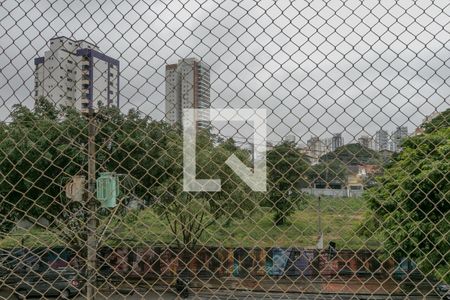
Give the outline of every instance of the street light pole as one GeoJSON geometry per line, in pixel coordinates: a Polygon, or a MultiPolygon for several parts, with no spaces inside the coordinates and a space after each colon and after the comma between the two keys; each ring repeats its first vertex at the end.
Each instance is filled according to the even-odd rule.
{"type": "Polygon", "coordinates": [[[97,251],[96,232],[97,225],[96,212],[95,186],[96,182],[96,149],[95,144],[96,126],[95,113],[91,104],[88,114],[88,179],[87,202],[88,215],[87,228],[87,263],[86,267],[87,285],[87,300],[94,300],[96,280],[96,255],[97,251]]]}

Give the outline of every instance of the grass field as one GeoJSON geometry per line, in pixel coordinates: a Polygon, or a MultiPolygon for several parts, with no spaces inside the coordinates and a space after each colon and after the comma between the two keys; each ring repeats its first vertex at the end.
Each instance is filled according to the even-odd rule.
{"type": "MultiPolygon", "coordinates": [[[[235,220],[226,225],[222,223],[213,225],[205,231],[200,242],[202,245],[236,247],[270,247],[274,246],[291,247],[304,247],[311,248],[315,247],[318,237],[318,198],[308,198],[289,219],[289,223],[280,227],[275,226],[272,220],[273,216],[268,208],[259,207],[246,217],[240,220],[235,220]]],[[[376,240],[357,236],[356,232],[359,225],[362,221],[367,210],[365,203],[359,198],[321,198],[321,224],[324,235],[324,246],[331,240],[335,241],[339,248],[351,248],[355,249],[363,247],[376,248],[380,245],[376,240]]],[[[167,224],[163,221],[150,208],[139,212],[132,220],[123,219],[111,223],[108,239],[103,242],[109,244],[131,244],[150,245],[173,244],[174,239],[167,224]]],[[[29,247],[36,246],[55,246],[64,244],[54,232],[37,229],[17,230],[0,241],[0,248],[24,245],[29,247]]]]}

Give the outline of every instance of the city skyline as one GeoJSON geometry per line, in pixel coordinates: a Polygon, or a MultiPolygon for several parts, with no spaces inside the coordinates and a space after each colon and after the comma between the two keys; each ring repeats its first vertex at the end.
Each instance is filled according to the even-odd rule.
{"type": "MultiPolygon", "coordinates": [[[[334,28],[323,26],[317,32],[285,25],[278,28],[269,25],[286,21],[280,11],[303,11],[299,3],[285,3],[263,10],[264,3],[248,5],[247,18],[239,18],[240,7],[248,2],[220,4],[207,0],[199,11],[194,1],[189,1],[176,11],[178,17],[195,15],[186,23],[177,22],[170,10],[179,3],[175,0],[168,5],[158,1],[151,7],[159,13],[154,13],[144,1],[137,1],[135,8],[144,12],[140,22],[125,23],[112,29],[105,24],[122,15],[115,5],[106,2],[100,11],[96,3],[70,3],[71,10],[79,12],[76,19],[72,17],[65,1],[56,1],[51,5],[45,1],[40,1],[39,6],[43,13],[35,7],[29,7],[27,18],[19,19],[8,27],[9,34],[20,32],[32,21],[37,31],[27,30],[14,41],[7,35],[2,36],[1,43],[4,55],[0,59],[2,69],[1,80],[6,83],[0,87],[3,101],[0,120],[8,120],[13,105],[20,103],[32,107],[34,86],[33,75],[34,69],[33,58],[45,49],[47,41],[57,34],[95,42],[107,55],[121,60],[121,110],[127,112],[131,107],[157,120],[164,119],[165,75],[165,64],[175,63],[182,57],[198,57],[211,67],[211,107],[219,108],[227,106],[236,107],[268,108],[269,139],[279,141],[288,134],[293,134],[304,143],[310,135],[327,136],[341,131],[346,142],[356,141],[360,135],[372,135],[381,128],[392,132],[398,126],[417,127],[425,117],[449,107],[450,88],[445,82],[450,51],[443,45],[449,34],[440,30],[444,25],[439,17],[429,21],[418,19],[406,27],[410,30],[393,35],[375,27],[370,33],[377,42],[375,46],[368,48],[362,17],[365,13],[354,11],[347,15],[344,7],[336,10],[334,28]],[[83,22],[88,15],[105,21],[99,29],[95,22],[83,22]],[[409,32],[427,32],[441,32],[428,38],[422,34],[411,37],[409,32]],[[53,13],[59,16],[50,29],[45,19],[51,18],[53,13]],[[221,21],[228,21],[229,30],[216,25],[221,21]],[[166,16],[167,23],[162,22],[158,16],[166,16]],[[264,18],[271,16],[273,20],[266,22],[264,18]],[[103,16],[101,10],[109,13],[103,16]]],[[[306,24],[320,22],[320,15],[298,15],[296,22],[306,24]]],[[[15,3],[6,1],[0,15],[7,22],[9,13],[16,9],[15,3]]],[[[385,17],[381,7],[377,6],[367,15],[376,20],[385,17]]],[[[392,20],[392,26],[406,26],[403,20],[392,20]]],[[[391,13],[402,11],[400,7],[392,7],[391,13]]],[[[444,2],[438,1],[433,5],[445,7],[444,2]]],[[[226,135],[235,135],[231,127],[226,135]]],[[[126,15],[125,19],[133,20],[134,16],[126,15]]],[[[409,9],[420,9],[416,4],[409,9]]]]}
{"type": "MultiPolygon", "coordinates": [[[[165,98],[166,112],[163,119],[172,124],[181,123],[181,110],[185,108],[206,108],[210,107],[209,90],[211,87],[209,80],[210,67],[197,58],[180,58],[177,64],[166,64],[165,82],[166,94],[165,98]],[[195,92],[200,86],[204,86],[208,86],[203,91],[204,96],[196,97],[195,92]],[[168,94],[173,94],[175,97],[168,102],[168,94]],[[198,85],[193,84],[202,80],[205,81],[198,85]],[[197,86],[197,88],[190,88],[186,85],[193,86],[197,86]],[[202,77],[195,72],[204,73],[202,77]],[[167,83],[171,80],[175,80],[173,84],[167,83]],[[169,115],[174,114],[173,121],[169,115]],[[174,103],[168,104],[171,100],[174,103]],[[204,98],[200,102],[199,98],[204,98]]],[[[45,57],[38,57],[33,60],[36,66],[36,74],[39,74],[39,66],[55,58],[59,52],[65,52],[68,54],[56,58],[61,60],[55,64],[60,66],[64,65],[68,67],[67,60],[75,55],[84,58],[83,54],[89,49],[97,52],[100,50],[96,44],[83,40],[76,40],[62,36],[58,36],[49,40],[50,49],[45,52],[45,57]],[[67,42],[73,50],[71,54],[67,49],[67,42]],[[54,41],[60,42],[53,46],[54,41]],[[71,42],[78,43],[73,46],[71,42]]],[[[376,131],[374,135],[367,135],[364,130],[360,135],[355,135],[348,143],[344,143],[344,138],[340,135],[345,134],[345,131],[338,133],[331,133],[331,137],[327,138],[320,138],[316,136],[319,142],[325,145],[323,149],[317,152],[324,153],[335,150],[345,144],[356,143],[364,144],[368,142],[361,143],[361,139],[367,138],[371,138],[371,144],[368,148],[375,150],[388,150],[394,152],[398,152],[399,143],[403,137],[408,135],[407,126],[397,126],[396,130],[389,135],[387,145],[377,149],[377,134],[384,131],[382,128],[376,131]]],[[[101,61],[106,63],[108,67],[115,66],[118,68],[119,62],[106,55],[102,54],[101,61]],[[110,63],[112,60],[114,64],[110,63]]],[[[42,90],[42,81],[37,75],[35,78],[35,99],[43,95],[37,93],[38,90],[42,90]],[[38,80],[41,81],[38,86],[38,80]]],[[[301,147],[310,149],[309,142],[313,136],[305,142],[300,137],[296,143],[301,147]]],[[[293,131],[286,135],[295,141],[297,136],[293,131]]],[[[430,115],[425,117],[425,121],[439,112],[434,112],[430,115]]],[[[118,84],[116,95],[118,100],[120,93],[118,84]]],[[[275,143],[283,141],[287,137],[281,137],[280,141],[272,141],[275,143]]],[[[120,72],[119,76],[115,75],[114,78],[119,83],[120,72]]],[[[103,96],[100,91],[97,96],[97,100],[103,96]]],[[[85,98],[84,109],[86,109],[88,99],[85,98]]],[[[79,66],[78,69],[83,70],[83,66],[79,66]]],[[[73,69],[77,68],[75,61],[73,69]]],[[[100,81],[100,77],[93,81],[100,81]]],[[[45,69],[52,68],[55,66],[50,66],[45,69]]],[[[317,145],[311,148],[316,149],[317,145]]],[[[70,76],[66,72],[65,76],[70,76]]],[[[78,63],[82,63],[81,59],[78,63]]],[[[110,75],[108,68],[108,76],[110,75]]]]}
{"type": "MultiPolygon", "coordinates": [[[[166,64],[166,94],[165,101],[166,109],[165,120],[171,124],[181,123],[181,110],[185,108],[208,108],[210,104],[209,93],[210,86],[209,77],[210,67],[195,58],[180,58],[177,64],[166,64]],[[200,88],[200,95],[195,96],[200,88]],[[189,88],[195,84],[196,88],[189,88]]],[[[84,40],[74,40],[60,35],[49,40],[50,49],[45,52],[45,57],[38,57],[34,59],[36,67],[35,86],[35,99],[41,97],[44,89],[42,68],[49,72],[48,77],[59,84],[66,83],[66,78],[61,76],[60,81],[53,78],[52,69],[59,66],[56,70],[63,69],[71,67],[70,73],[75,69],[84,70],[82,65],[76,66],[83,63],[83,53],[91,49],[99,53],[99,48],[94,44],[84,40]],[[69,58],[73,59],[78,56],[78,62],[73,63],[69,58]],[[44,67],[44,62],[52,64],[44,67]],[[57,62],[51,62],[56,58],[57,62]],[[58,55],[63,51],[63,55],[58,55]]],[[[290,133],[280,141],[287,140],[287,137],[313,153],[317,152],[322,154],[330,152],[346,144],[340,133],[333,133],[330,138],[320,138],[312,135],[303,145],[303,139],[296,140],[296,135],[290,133]],[[310,145],[310,141],[316,137],[318,143],[323,146],[310,145]],[[322,150],[317,150],[318,146],[322,150]]],[[[386,146],[377,149],[377,134],[385,130],[380,129],[373,136],[367,135],[361,135],[353,139],[350,143],[357,142],[373,150],[389,150],[396,153],[400,138],[409,134],[406,126],[398,126],[396,130],[390,135],[386,146]],[[360,140],[368,140],[363,142],[360,140]]],[[[119,66],[119,62],[103,54],[102,61],[108,65],[108,83],[110,72],[109,66],[119,66]],[[109,63],[114,60],[114,65],[109,63]]],[[[67,103],[68,99],[53,100],[49,97],[51,101],[57,104],[62,101],[63,105],[74,106],[74,102],[81,102],[74,99],[72,103],[67,103]]],[[[100,98],[106,96],[99,92],[96,98],[100,98]]],[[[118,85],[116,95],[118,99],[120,93],[118,85]]],[[[88,99],[85,98],[84,108],[86,108],[88,99]]],[[[437,113],[431,115],[424,118],[425,121],[437,113]]],[[[68,73],[60,74],[57,75],[72,76],[68,73]]],[[[118,79],[117,73],[112,79],[118,79]]],[[[75,84],[81,82],[79,77],[75,84]]],[[[101,81],[98,77],[95,82],[101,81]]],[[[73,89],[79,91],[80,87],[73,89]]],[[[107,103],[112,102],[108,99],[107,103]]]]}

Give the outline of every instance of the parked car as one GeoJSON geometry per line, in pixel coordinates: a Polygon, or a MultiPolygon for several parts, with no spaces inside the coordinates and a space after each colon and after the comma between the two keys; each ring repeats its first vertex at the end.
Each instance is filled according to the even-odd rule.
{"type": "Polygon", "coordinates": [[[35,297],[58,296],[64,299],[68,299],[76,296],[83,292],[85,283],[78,271],[70,267],[67,267],[56,269],[46,266],[33,270],[31,270],[22,276],[19,276],[21,279],[15,287],[14,292],[17,298],[21,299],[25,299],[28,297],[35,297]]]}
{"type": "Polygon", "coordinates": [[[441,299],[450,300],[450,285],[443,283],[441,283],[437,285],[436,288],[437,293],[443,298],[441,299]]]}

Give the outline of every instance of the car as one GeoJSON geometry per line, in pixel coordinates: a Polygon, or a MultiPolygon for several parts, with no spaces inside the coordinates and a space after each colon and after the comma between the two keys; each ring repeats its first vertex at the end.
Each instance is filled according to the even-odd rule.
{"type": "Polygon", "coordinates": [[[437,293],[443,298],[441,299],[450,300],[450,285],[443,283],[441,283],[437,285],[436,288],[437,293]]]}
{"type": "Polygon", "coordinates": [[[80,276],[80,272],[70,267],[59,268],[55,269],[46,265],[42,267],[32,270],[18,277],[21,279],[15,287],[14,292],[15,296],[19,299],[25,299],[28,297],[35,297],[58,296],[64,299],[68,299],[76,296],[84,292],[85,280],[80,276]]]}

